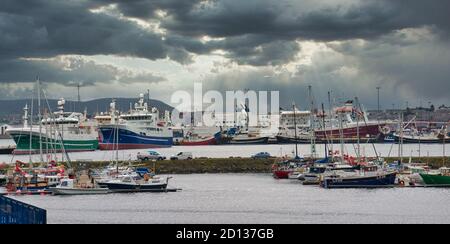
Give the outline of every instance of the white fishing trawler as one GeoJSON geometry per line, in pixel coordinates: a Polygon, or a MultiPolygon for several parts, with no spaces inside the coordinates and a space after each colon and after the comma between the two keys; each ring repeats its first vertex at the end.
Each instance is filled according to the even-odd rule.
{"type": "Polygon", "coordinates": [[[29,122],[28,109],[27,104],[24,109],[23,123],[22,127],[6,129],[6,133],[12,137],[16,144],[16,148],[13,154],[23,154],[38,153],[42,152],[47,154],[56,151],[60,151],[64,149],[66,152],[81,151],[92,151],[98,149],[98,134],[95,127],[95,122],[87,120],[86,113],[70,112],[64,111],[65,100],[62,97],[58,102],[58,110],[52,114],[45,114],[37,126],[29,122]]]}
{"type": "Polygon", "coordinates": [[[128,113],[119,115],[118,111],[116,111],[116,104],[114,100],[110,105],[110,114],[111,118],[109,123],[99,124],[99,148],[103,150],[126,149],[137,149],[150,148],[169,147],[173,145],[173,136],[172,129],[167,125],[166,121],[160,119],[158,110],[154,108],[149,109],[148,104],[144,102],[144,94],[140,94],[140,97],[138,101],[128,113]]]}

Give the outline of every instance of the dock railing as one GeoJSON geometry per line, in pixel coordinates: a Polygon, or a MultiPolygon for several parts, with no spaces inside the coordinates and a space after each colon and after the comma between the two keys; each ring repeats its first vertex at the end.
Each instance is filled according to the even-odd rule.
{"type": "Polygon", "coordinates": [[[47,224],[47,214],[46,210],[3,196],[0,196],[0,224],[47,224]]]}

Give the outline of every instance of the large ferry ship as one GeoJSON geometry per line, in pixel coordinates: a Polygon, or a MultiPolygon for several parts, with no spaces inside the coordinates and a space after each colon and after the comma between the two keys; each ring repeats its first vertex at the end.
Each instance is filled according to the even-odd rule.
{"type": "Polygon", "coordinates": [[[28,106],[24,107],[23,126],[18,128],[9,128],[5,132],[12,137],[17,146],[13,153],[15,154],[46,153],[59,152],[64,149],[66,152],[83,151],[92,151],[98,149],[98,134],[92,121],[88,121],[85,114],[74,112],[64,112],[65,99],[58,100],[58,111],[52,114],[47,115],[40,121],[40,125],[32,125],[28,119],[28,106]]]}
{"type": "Polygon", "coordinates": [[[98,128],[99,132],[99,148],[102,150],[129,149],[158,148],[161,147],[171,147],[173,144],[173,135],[172,131],[163,120],[160,120],[159,116],[159,112],[156,108],[152,108],[149,110],[148,104],[144,102],[144,95],[140,94],[139,100],[129,112],[125,114],[119,115],[115,107],[116,106],[114,100],[110,105],[110,122],[108,123],[99,124],[98,128]]]}

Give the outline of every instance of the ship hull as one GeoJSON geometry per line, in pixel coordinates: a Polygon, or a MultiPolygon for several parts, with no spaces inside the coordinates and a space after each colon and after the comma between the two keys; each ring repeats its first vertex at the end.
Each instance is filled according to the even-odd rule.
{"type": "MultiPolygon", "coordinates": [[[[418,143],[427,144],[440,143],[444,143],[444,139],[435,138],[435,139],[426,138],[422,138],[414,137],[415,138],[407,137],[403,137],[402,142],[402,143],[406,144],[411,143],[418,143]]],[[[399,143],[401,139],[401,137],[396,135],[393,135],[394,141],[395,143],[399,143]]],[[[450,142],[450,138],[445,138],[445,143],[449,143],[450,142]]]]}
{"type": "Polygon", "coordinates": [[[193,140],[186,139],[181,141],[179,144],[185,146],[193,146],[212,145],[217,145],[221,139],[221,133],[219,132],[218,131],[215,135],[205,139],[193,140]]]}
{"type": "Polygon", "coordinates": [[[329,189],[334,188],[371,188],[394,187],[397,173],[393,172],[395,173],[390,173],[381,175],[371,176],[356,177],[340,178],[325,178],[321,183],[322,186],[329,189]]]}
{"type": "Polygon", "coordinates": [[[250,138],[240,138],[238,139],[234,138],[232,139],[227,143],[232,144],[241,144],[239,145],[246,144],[268,144],[269,138],[270,137],[260,137],[252,138],[248,137],[250,138]]]}
{"type": "Polygon", "coordinates": [[[139,149],[154,148],[171,147],[173,144],[173,137],[154,136],[150,136],[139,134],[130,130],[123,128],[118,129],[118,136],[115,128],[107,127],[99,128],[99,146],[100,150],[130,149],[139,149]]]}
{"type": "Polygon", "coordinates": [[[15,149],[17,148],[15,147],[11,147],[12,146],[8,147],[1,147],[0,150],[0,155],[8,154],[12,154],[15,149]]]}
{"type": "MultiPolygon", "coordinates": [[[[281,144],[291,144],[295,143],[302,144],[309,144],[311,143],[311,139],[303,138],[298,138],[283,136],[277,136],[277,142],[281,144]]],[[[366,143],[375,142],[380,142],[383,140],[378,137],[368,138],[364,137],[363,139],[362,136],[359,140],[362,142],[366,143]]],[[[326,140],[322,138],[317,138],[314,140],[315,144],[320,144],[331,143],[331,139],[326,140]]],[[[344,143],[356,143],[358,142],[358,138],[356,137],[354,138],[344,138],[344,143]]],[[[338,138],[333,140],[334,143],[337,143],[341,140],[338,138]]]]}
{"type": "Polygon", "coordinates": [[[90,195],[107,194],[109,193],[109,189],[105,188],[79,188],[81,189],[73,188],[65,188],[51,187],[50,186],[49,191],[51,191],[53,195],[90,195]]]}
{"type": "Polygon", "coordinates": [[[443,187],[450,187],[450,176],[437,175],[421,174],[420,174],[426,186],[443,187]]]}
{"type": "Polygon", "coordinates": [[[288,179],[290,174],[294,171],[290,170],[274,170],[273,173],[274,178],[279,179],[288,179]]]}
{"type": "Polygon", "coordinates": [[[22,155],[20,154],[39,153],[40,151],[40,144],[42,144],[42,150],[44,153],[56,151],[57,152],[61,152],[63,147],[66,152],[95,151],[98,147],[98,140],[93,138],[94,139],[88,139],[68,140],[64,139],[62,140],[64,147],[61,146],[61,141],[46,137],[44,134],[40,136],[36,133],[32,133],[31,138],[31,147],[30,144],[30,136],[29,132],[24,131],[22,132],[10,132],[11,137],[12,137],[16,144],[16,148],[13,152],[13,154],[22,155]]]}
{"type": "Polygon", "coordinates": [[[210,138],[205,140],[194,141],[184,140],[180,142],[180,145],[187,146],[194,146],[211,145],[215,145],[217,144],[217,140],[214,138],[210,138]]]}
{"type": "Polygon", "coordinates": [[[108,188],[111,192],[158,192],[163,191],[167,189],[167,183],[144,184],[137,184],[117,183],[101,183],[100,186],[108,188]]]}
{"type": "MultiPolygon", "coordinates": [[[[359,128],[355,126],[344,128],[342,130],[343,138],[346,142],[350,141],[354,141],[358,140],[358,132],[359,134],[359,139],[363,140],[365,139],[376,140],[380,139],[382,134],[379,129],[385,125],[381,124],[374,124],[372,125],[360,125],[359,128]]],[[[332,129],[326,130],[315,130],[315,136],[316,140],[322,141],[329,140],[333,140],[337,141],[340,140],[340,130],[338,128],[331,130],[332,129]]]]}
{"type": "Polygon", "coordinates": [[[302,138],[295,138],[284,136],[277,136],[276,138],[278,143],[287,144],[295,143],[304,144],[309,144],[311,140],[310,139],[302,138]]]}

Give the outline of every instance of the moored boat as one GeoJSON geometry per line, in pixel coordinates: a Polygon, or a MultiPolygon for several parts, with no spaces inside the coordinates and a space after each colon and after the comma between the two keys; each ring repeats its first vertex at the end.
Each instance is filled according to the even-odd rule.
{"type": "Polygon", "coordinates": [[[108,188],[112,192],[124,192],[122,193],[131,192],[162,192],[166,191],[168,183],[170,177],[164,178],[156,177],[152,177],[145,174],[143,178],[130,176],[126,176],[119,180],[111,180],[99,183],[100,186],[108,188]]]}
{"type": "Polygon", "coordinates": [[[298,159],[290,159],[288,160],[282,160],[273,164],[272,167],[272,173],[274,178],[279,179],[297,179],[299,175],[303,173],[305,171],[305,167],[306,163],[302,160],[298,159]]]}
{"type": "Polygon", "coordinates": [[[233,137],[228,143],[231,144],[268,144],[269,138],[270,137],[262,137],[254,135],[250,135],[245,133],[241,134],[239,134],[233,137]]]}
{"type": "Polygon", "coordinates": [[[139,102],[135,104],[134,109],[130,110],[129,113],[118,116],[115,106],[115,102],[111,103],[110,123],[100,124],[99,127],[99,148],[102,150],[129,149],[141,149],[150,148],[171,147],[173,144],[173,135],[172,130],[159,120],[159,111],[155,108],[149,109],[148,105],[144,102],[144,98],[143,94],[140,94],[139,102]]]}
{"type": "Polygon", "coordinates": [[[76,185],[75,186],[75,181],[74,179],[70,179],[66,178],[68,179],[63,179],[61,180],[59,185],[55,187],[51,187],[50,186],[49,191],[51,191],[53,195],[90,195],[105,194],[109,193],[109,189],[107,188],[97,188],[92,185],[82,185],[83,183],[76,185]]]}
{"type": "Polygon", "coordinates": [[[443,167],[439,169],[439,172],[433,173],[432,172],[426,173],[419,173],[422,178],[425,184],[425,186],[430,187],[450,187],[450,168],[444,167],[443,167]]]}
{"type": "Polygon", "coordinates": [[[28,123],[28,106],[24,107],[23,126],[19,128],[10,127],[5,132],[12,137],[16,144],[16,147],[12,153],[19,155],[44,152],[44,153],[59,152],[64,149],[67,152],[92,151],[98,149],[98,135],[93,123],[87,120],[86,115],[81,113],[64,111],[65,99],[58,100],[58,111],[52,115],[45,118],[40,121],[40,126],[34,125],[28,123]]]}
{"type": "Polygon", "coordinates": [[[334,141],[342,140],[345,142],[355,142],[359,140],[370,141],[372,142],[384,139],[386,123],[375,121],[370,121],[367,117],[366,112],[354,106],[352,101],[347,101],[344,106],[340,107],[334,109],[334,114],[333,118],[329,118],[324,127],[315,130],[314,134],[317,141],[325,141],[329,140],[334,141]],[[355,117],[364,117],[364,123],[356,121],[355,117]]]}
{"type": "Polygon", "coordinates": [[[395,184],[397,172],[377,172],[376,174],[362,175],[356,174],[353,176],[348,176],[334,175],[325,177],[321,182],[321,186],[328,189],[335,188],[372,188],[393,187],[395,184]]]}
{"type": "Polygon", "coordinates": [[[215,145],[219,143],[220,141],[221,133],[220,131],[213,134],[215,135],[209,136],[201,136],[197,134],[189,134],[178,143],[181,145],[188,146],[192,146],[211,145],[215,145]]]}

